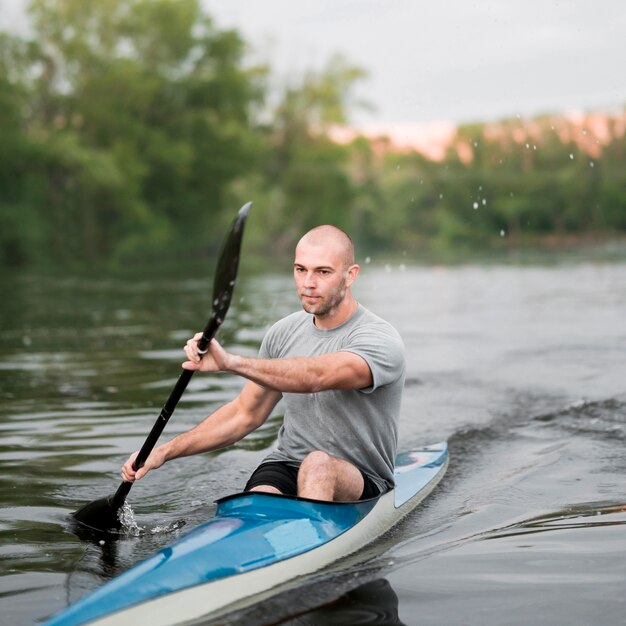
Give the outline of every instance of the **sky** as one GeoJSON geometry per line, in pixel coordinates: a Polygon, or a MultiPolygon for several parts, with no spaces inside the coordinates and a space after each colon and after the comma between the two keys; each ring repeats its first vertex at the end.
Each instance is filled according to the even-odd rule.
{"type": "Polygon", "coordinates": [[[361,113],[356,121],[402,124],[417,124],[435,121],[467,122],[566,110],[605,108],[626,105],[626,6],[622,0],[454,0],[440,1],[392,0],[203,0],[203,4],[219,25],[238,28],[253,47],[284,75],[309,67],[321,67],[333,52],[341,52],[350,61],[368,70],[369,78],[359,93],[375,105],[376,113],[361,113]]]}
{"type": "MultiPolygon", "coordinates": [[[[351,120],[356,126],[475,122],[555,112],[610,110],[626,105],[626,6],[622,0],[453,0],[424,2],[417,0],[200,0],[219,28],[237,28],[250,46],[250,61],[268,61],[274,71],[277,85],[307,69],[321,69],[334,53],[340,53],[351,63],[368,71],[368,78],[357,88],[357,95],[373,105],[374,111],[355,111],[351,120]]],[[[23,27],[23,0],[0,0],[0,28],[7,30],[23,27]]]]}

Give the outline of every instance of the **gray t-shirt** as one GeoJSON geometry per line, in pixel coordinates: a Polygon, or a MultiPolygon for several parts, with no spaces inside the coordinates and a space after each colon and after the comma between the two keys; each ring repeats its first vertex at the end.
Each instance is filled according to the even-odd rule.
{"type": "Polygon", "coordinates": [[[321,450],[350,462],[363,471],[383,492],[393,486],[393,469],[396,451],[400,407],[405,375],[404,345],[397,331],[388,323],[359,305],[352,317],[340,326],[327,330],[316,328],[313,316],[303,311],[289,315],[272,326],[263,340],[259,354],[261,358],[307,357],[342,351],[352,352],[363,358],[369,365],[374,382],[370,388],[359,390],[332,390],[314,393],[282,393],[285,411],[283,424],[278,435],[277,449],[264,460],[299,464],[310,451],[321,450]]]}

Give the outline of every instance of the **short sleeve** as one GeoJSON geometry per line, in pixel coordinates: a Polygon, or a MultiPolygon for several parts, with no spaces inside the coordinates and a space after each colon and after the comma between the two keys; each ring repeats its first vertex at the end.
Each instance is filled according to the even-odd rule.
{"type": "Polygon", "coordinates": [[[363,391],[370,392],[376,389],[393,383],[400,379],[405,373],[405,347],[399,334],[391,325],[384,323],[373,323],[363,325],[356,329],[349,335],[348,340],[341,350],[360,355],[367,363],[373,376],[373,386],[363,391]]]}
{"type": "Polygon", "coordinates": [[[264,336],[259,349],[258,356],[261,358],[273,358],[272,353],[272,340],[274,327],[271,327],[264,336]]]}

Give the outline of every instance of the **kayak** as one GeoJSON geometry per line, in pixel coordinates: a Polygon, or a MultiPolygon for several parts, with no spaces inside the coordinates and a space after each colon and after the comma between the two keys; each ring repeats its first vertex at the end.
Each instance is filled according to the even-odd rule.
{"type": "Polygon", "coordinates": [[[376,498],[355,502],[328,502],[256,492],[236,494],[218,500],[215,516],[137,565],[113,579],[46,622],[46,626],[68,626],[87,624],[102,626],[126,625],[140,619],[153,626],[164,626],[217,617],[234,607],[252,603],[262,595],[289,581],[314,572],[365,547],[394,526],[423,500],[443,477],[448,463],[447,443],[443,442],[398,455],[394,471],[395,488],[376,498]]]}
{"type": "Polygon", "coordinates": [[[443,442],[398,455],[394,471],[395,488],[376,498],[355,502],[328,502],[256,492],[234,494],[218,500],[215,516],[67,608],[46,622],[46,626],[68,626],[87,624],[102,626],[125,625],[140,620],[153,626],[165,626],[215,618],[233,609],[252,604],[278,587],[299,577],[314,573],[342,558],[352,555],[374,541],[395,525],[421,502],[434,488],[444,475],[448,462],[447,444],[443,442]]]}

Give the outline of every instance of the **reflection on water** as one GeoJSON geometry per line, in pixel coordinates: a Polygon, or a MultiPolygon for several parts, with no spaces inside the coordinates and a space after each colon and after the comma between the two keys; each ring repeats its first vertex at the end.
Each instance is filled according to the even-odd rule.
{"type": "MultiPolygon", "coordinates": [[[[368,567],[389,582],[387,601],[383,582],[336,601],[338,595],[372,579],[352,565],[320,574],[312,587],[293,587],[287,597],[270,598],[246,612],[244,624],[274,623],[294,614],[294,607],[322,610],[296,618],[330,622],[346,610],[351,623],[362,617],[396,619],[405,624],[456,623],[461,614],[466,624],[578,624],[623,622],[621,599],[626,572],[624,492],[626,421],[623,360],[626,353],[626,264],[585,263],[542,266],[388,267],[375,267],[375,262],[365,266],[355,289],[358,300],[397,326],[407,346],[407,380],[400,426],[400,446],[405,449],[445,439],[450,443],[451,464],[443,482],[406,522],[373,548],[368,567]]],[[[82,541],[73,534],[68,515],[87,502],[116,491],[121,463],[143,442],[177,378],[185,339],[204,324],[210,305],[210,271],[205,280],[12,277],[0,305],[0,609],[7,624],[29,624],[55,612],[213,515],[216,498],[241,490],[249,474],[272,445],[281,422],[280,406],[267,423],[243,443],[225,451],[173,461],[135,486],[129,499],[138,531],[113,542],[82,541]]],[[[220,340],[235,351],[253,355],[269,323],[297,308],[287,268],[284,276],[241,276],[220,340]]],[[[170,436],[194,426],[208,412],[232,398],[242,386],[238,378],[223,376],[194,376],[163,436],[170,436]]]]}
{"type": "Polygon", "coordinates": [[[348,592],[335,601],[288,620],[279,622],[282,626],[364,626],[403,625],[398,613],[398,597],[387,580],[379,579],[365,584],[348,592]]]}

